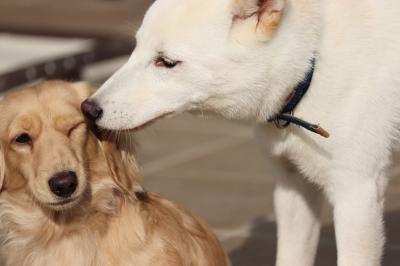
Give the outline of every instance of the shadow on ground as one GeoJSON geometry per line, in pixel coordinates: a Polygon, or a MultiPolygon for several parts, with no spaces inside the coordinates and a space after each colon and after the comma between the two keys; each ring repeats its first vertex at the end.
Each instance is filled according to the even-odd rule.
{"type": "MultiPolygon", "coordinates": [[[[233,266],[260,266],[275,265],[276,240],[276,227],[274,222],[269,222],[263,218],[259,218],[254,221],[250,236],[242,245],[230,252],[229,255],[233,266]]],[[[400,265],[400,211],[387,213],[385,216],[386,232],[387,238],[383,266],[396,266],[400,265]]],[[[316,263],[316,266],[336,266],[336,251],[334,231],[333,226],[324,226],[322,230],[316,263]]]]}

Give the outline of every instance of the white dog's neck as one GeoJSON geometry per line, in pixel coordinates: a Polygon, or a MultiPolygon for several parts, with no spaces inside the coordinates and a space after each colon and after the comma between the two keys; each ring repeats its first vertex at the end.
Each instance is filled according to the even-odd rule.
{"type": "Polygon", "coordinates": [[[289,1],[287,11],[278,31],[271,42],[257,52],[254,59],[258,66],[263,66],[262,72],[260,70],[261,81],[254,85],[258,90],[262,91],[262,100],[259,110],[255,110],[255,117],[258,122],[264,122],[270,118],[278,114],[285,105],[287,98],[298,84],[303,81],[312,66],[311,61],[314,58],[318,67],[318,60],[320,37],[322,22],[320,6],[316,1],[306,0],[301,1],[289,1]]]}

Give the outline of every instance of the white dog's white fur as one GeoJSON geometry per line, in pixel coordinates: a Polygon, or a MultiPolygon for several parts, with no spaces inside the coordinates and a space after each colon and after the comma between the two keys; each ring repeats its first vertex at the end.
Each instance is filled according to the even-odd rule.
{"type": "Polygon", "coordinates": [[[258,133],[276,158],[282,161],[289,161],[291,165],[278,180],[274,195],[278,228],[278,242],[277,265],[312,265],[316,251],[320,227],[320,210],[325,197],[334,207],[334,219],[337,241],[339,265],[380,265],[384,242],[383,213],[384,193],[387,181],[386,170],[390,162],[391,148],[398,137],[400,119],[400,0],[373,1],[319,0],[157,0],[149,10],[137,35],[137,47],[126,65],[107,81],[92,98],[103,108],[103,116],[97,121],[99,126],[110,129],[133,129],[163,115],[195,110],[212,110],[229,118],[254,120],[260,125],[258,133]],[[316,68],[310,89],[295,111],[295,115],[322,124],[332,135],[327,140],[294,125],[282,131],[264,121],[281,111],[287,97],[309,69],[312,57],[316,57],[316,68]],[[312,182],[322,189],[316,190],[312,182]]]}

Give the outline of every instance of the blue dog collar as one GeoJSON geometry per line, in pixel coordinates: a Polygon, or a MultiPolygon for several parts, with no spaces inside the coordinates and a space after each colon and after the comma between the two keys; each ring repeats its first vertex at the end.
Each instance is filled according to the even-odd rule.
{"type": "Polygon", "coordinates": [[[312,80],[314,72],[315,66],[315,57],[311,61],[311,65],[310,69],[307,73],[303,81],[302,81],[296,86],[291,94],[288,98],[286,105],[282,109],[280,113],[272,118],[269,119],[268,122],[274,122],[277,127],[282,129],[287,127],[292,123],[322,136],[326,138],[330,138],[330,133],[317,124],[314,124],[306,121],[295,116],[294,115],[295,108],[297,107],[303,97],[307,92],[310,87],[312,80]]]}

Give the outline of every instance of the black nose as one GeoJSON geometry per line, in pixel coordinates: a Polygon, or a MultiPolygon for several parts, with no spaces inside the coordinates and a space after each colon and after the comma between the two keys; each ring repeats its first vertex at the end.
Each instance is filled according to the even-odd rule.
{"type": "Polygon", "coordinates": [[[81,105],[81,109],[83,113],[86,117],[92,121],[95,121],[102,117],[103,112],[102,108],[94,101],[87,99],[81,105]]]}
{"type": "Polygon", "coordinates": [[[75,191],[77,187],[78,183],[77,177],[75,172],[69,171],[64,171],[59,173],[58,173],[51,178],[48,182],[51,191],[56,195],[60,197],[67,198],[71,196],[75,191]]]}

